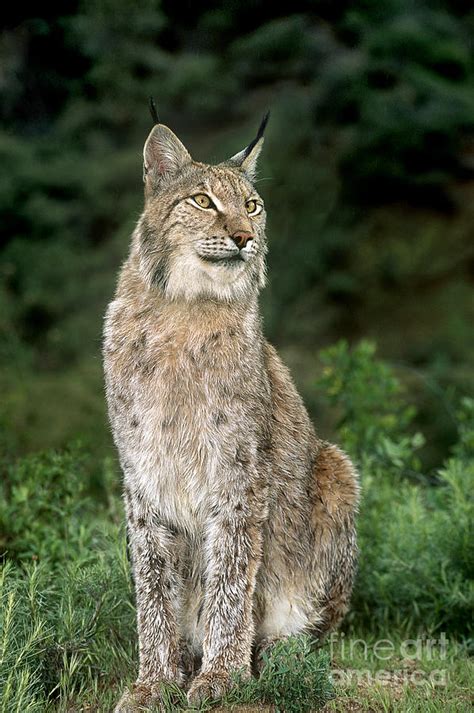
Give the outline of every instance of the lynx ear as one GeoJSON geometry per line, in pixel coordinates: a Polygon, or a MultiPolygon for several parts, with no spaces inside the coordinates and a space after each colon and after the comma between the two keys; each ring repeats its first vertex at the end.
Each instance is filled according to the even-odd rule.
{"type": "Polygon", "coordinates": [[[178,172],[186,164],[192,161],[191,156],[184,146],[174,133],[167,126],[158,123],[152,129],[145,143],[143,155],[144,159],[143,172],[143,176],[146,183],[150,180],[155,183],[167,175],[178,172]]]}
{"type": "Polygon", "coordinates": [[[255,138],[247,147],[229,159],[226,163],[240,168],[247,176],[251,180],[255,179],[258,157],[263,147],[264,139],[263,135],[269,118],[270,112],[267,112],[263,118],[255,138]]]}

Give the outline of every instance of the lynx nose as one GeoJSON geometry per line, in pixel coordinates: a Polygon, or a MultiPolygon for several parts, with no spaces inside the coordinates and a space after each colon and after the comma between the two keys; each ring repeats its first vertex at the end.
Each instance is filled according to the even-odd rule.
{"type": "Polygon", "coordinates": [[[236,244],[239,249],[244,248],[248,242],[254,238],[253,234],[247,231],[236,231],[231,237],[236,244]]]}

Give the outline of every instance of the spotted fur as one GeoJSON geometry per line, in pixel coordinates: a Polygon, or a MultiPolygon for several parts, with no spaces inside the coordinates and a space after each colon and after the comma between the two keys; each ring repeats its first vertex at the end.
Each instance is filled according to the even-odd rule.
{"type": "Polygon", "coordinates": [[[189,703],[222,696],[229,687],[235,670],[250,676],[252,658],[280,638],[306,631],[321,636],[340,622],[348,606],[356,559],[355,515],[358,501],[357,477],[351,462],[339,448],[318,439],[286,366],[263,336],[257,296],[265,281],[265,209],[252,181],[263,137],[225,163],[213,167],[196,162],[168,128],[157,123],[144,147],[145,208],[132,237],[130,254],[121,272],[115,297],[107,310],[104,335],[104,364],[109,415],[124,477],[124,499],[136,592],[139,647],[139,670],[136,684],[125,692],[115,712],[128,713],[159,703],[162,682],[172,681],[189,686],[189,703]],[[210,198],[213,208],[201,208],[192,197],[203,193],[210,198]],[[259,214],[248,215],[246,201],[258,201],[259,214]],[[243,247],[234,237],[239,231],[252,236],[243,247]]]}

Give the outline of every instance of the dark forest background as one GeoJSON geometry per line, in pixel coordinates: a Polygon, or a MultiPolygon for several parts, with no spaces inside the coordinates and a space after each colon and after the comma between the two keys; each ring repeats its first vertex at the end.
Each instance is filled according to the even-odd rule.
{"type": "Polygon", "coordinates": [[[257,0],[199,3],[146,0],[47,2],[36,14],[15,3],[4,9],[0,49],[1,130],[0,135],[0,330],[2,447],[15,454],[66,443],[79,436],[96,453],[112,452],[104,405],[100,354],[102,317],[142,205],[141,150],[152,123],[147,108],[148,96],[155,96],[161,121],[172,127],[197,159],[213,163],[234,153],[250,141],[265,110],[272,109],[258,187],[267,203],[270,283],[263,296],[266,332],[286,358],[324,435],[330,435],[334,420],[320,401],[315,384],[321,370],[316,351],[343,337],[353,344],[363,337],[376,341],[379,354],[391,363],[418,409],[418,423],[427,437],[422,454],[428,467],[438,466],[456,436],[453,414],[459,395],[472,389],[474,341],[474,123],[473,10],[469,1],[388,0],[295,2],[280,12],[274,4],[257,0]]]}

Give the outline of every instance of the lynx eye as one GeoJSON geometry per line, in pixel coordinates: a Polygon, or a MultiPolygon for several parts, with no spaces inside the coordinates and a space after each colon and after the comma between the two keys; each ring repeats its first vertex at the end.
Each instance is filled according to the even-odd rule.
{"type": "Polygon", "coordinates": [[[208,195],[204,194],[198,194],[194,196],[193,195],[193,199],[196,204],[200,207],[206,209],[215,207],[212,201],[208,195]]]}
{"type": "Polygon", "coordinates": [[[262,205],[258,203],[255,199],[251,199],[246,202],[246,209],[248,214],[251,215],[256,215],[260,213],[262,209],[262,205]]]}

